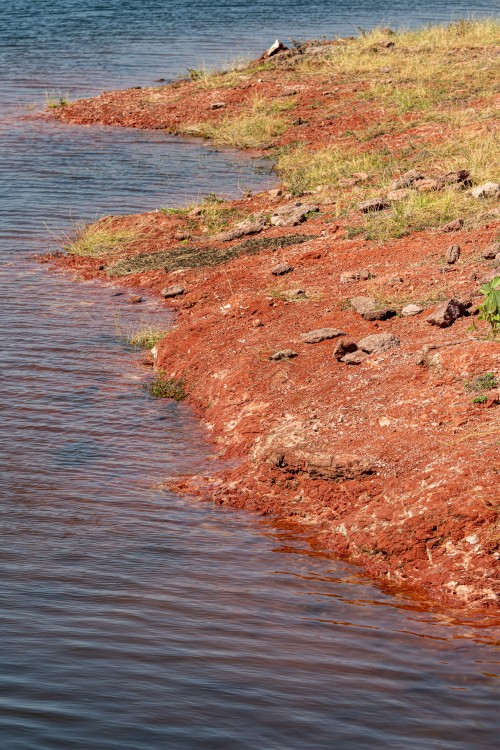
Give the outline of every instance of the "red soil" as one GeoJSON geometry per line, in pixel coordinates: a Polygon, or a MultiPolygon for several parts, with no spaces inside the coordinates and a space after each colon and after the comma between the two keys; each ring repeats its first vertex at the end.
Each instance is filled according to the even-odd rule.
{"type": "MultiPolygon", "coordinates": [[[[185,377],[189,400],[206,424],[210,438],[230,464],[210,477],[184,477],[174,483],[178,490],[195,493],[222,504],[273,516],[307,530],[316,545],[357,563],[382,582],[403,587],[448,607],[496,612],[500,597],[498,516],[500,509],[500,408],[496,390],[485,405],[474,405],[465,381],[486,372],[500,373],[499,343],[470,330],[471,318],[462,318],[446,329],[433,328],[425,320],[433,305],[418,317],[394,317],[385,321],[366,322],[341,300],[360,295],[404,301],[477,297],[477,279],[492,269],[478,252],[497,237],[500,220],[484,228],[449,234],[427,231],[381,245],[358,239],[346,239],[342,224],[332,223],[327,202],[301,230],[274,228],[265,231],[266,238],[300,231],[317,237],[304,244],[237,258],[222,265],[176,272],[152,271],[129,276],[122,284],[158,292],[167,285],[180,282],[187,293],[166,303],[178,312],[177,325],[158,346],[155,365],[173,377],[185,377]],[[314,344],[303,343],[299,334],[322,327],[339,327],[356,340],[371,333],[392,332],[401,338],[401,346],[368,358],[359,366],[344,365],[332,356],[337,339],[314,344]],[[461,245],[462,257],[449,273],[443,273],[442,258],[451,242],[461,245]],[[341,271],[369,268],[375,278],[341,285],[341,271]],[[295,349],[297,358],[271,362],[269,355],[283,349],[295,349]],[[295,270],[277,279],[270,269],[286,260],[295,270]],[[306,296],[287,297],[286,290],[305,289],[306,296]],[[329,462],[339,465],[336,477],[329,462]]],[[[93,100],[66,106],[59,116],[65,122],[117,124],[138,127],[172,127],[206,107],[207,119],[222,116],[209,110],[209,103],[221,97],[188,83],[165,90],[172,106],[150,108],[138,103],[138,91],[107,93],[93,100]]],[[[139,226],[144,235],[126,254],[167,249],[179,245],[173,234],[183,227],[181,219],[158,213],[114,219],[118,227],[139,226]]],[[[84,277],[107,278],[98,261],[68,256],[58,261],[84,277]]],[[[264,194],[233,202],[245,214],[284,202],[264,194]]],[[[224,90],[224,102],[235,106],[249,94],[247,89],[224,90]]],[[[318,142],[324,131],[320,124],[307,130],[308,139],[318,142]]],[[[352,127],[359,113],[351,112],[339,127],[352,127]]],[[[363,112],[364,126],[377,112],[363,112]]],[[[280,84],[266,83],[268,96],[280,84]]]]}

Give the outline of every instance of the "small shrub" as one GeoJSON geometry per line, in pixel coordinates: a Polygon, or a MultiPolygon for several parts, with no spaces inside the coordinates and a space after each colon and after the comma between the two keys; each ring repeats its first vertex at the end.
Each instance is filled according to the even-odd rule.
{"type": "Polygon", "coordinates": [[[156,378],[145,385],[144,388],[151,397],[158,398],[166,398],[178,401],[184,400],[187,396],[184,386],[185,386],[185,381],[183,378],[179,379],[169,377],[163,372],[159,372],[156,378]]]}
{"type": "Polygon", "coordinates": [[[497,276],[488,283],[481,286],[481,292],[485,296],[479,307],[479,314],[478,319],[484,321],[490,326],[493,333],[496,334],[500,329],[500,276],[497,276]]]}
{"type": "Polygon", "coordinates": [[[487,402],[487,396],[483,394],[482,394],[473,398],[472,403],[475,404],[482,404],[487,402]]]}
{"type": "Polygon", "coordinates": [[[500,382],[492,372],[488,372],[477,376],[471,380],[466,382],[465,387],[466,391],[486,391],[491,390],[500,386],[500,382]]]}

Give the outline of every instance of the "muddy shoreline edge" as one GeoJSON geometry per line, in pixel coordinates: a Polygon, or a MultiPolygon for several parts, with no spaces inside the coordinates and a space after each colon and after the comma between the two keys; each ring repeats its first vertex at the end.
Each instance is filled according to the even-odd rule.
{"type": "MultiPolygon", "coordinates": [[[[234,73],[178,82],[158,89],[118,91],[58,107],[53,113],[63,122],[163,129],[181,134],[204,134],[218,144],[222,130],[252,114],[257,97],[267,105],[255,117],[269,126],[265,145],[277,150],[282,188],[229,201],[212,197],[197,206],[101,220],[96,227],[119,240],[92,252],[71,252],[50,260],[84,278],[100,278],[159,294],[177,314],[177,325],[154,348],[154,366],[174,381],[182,381],[215,446],[234,466],[211,477],[186,477],[175,482],[174,488],[218,503],[271,516],[306,531],[314,545],[358,565],[383,584],[449,609],[495,615],[499,605],[500,413],[498,385],[484,392],[473,390],[487,373],[500,376],[500,344],[477,320],[480,282],[497,273],[493,249],[499,238],[498,194],[462,198],[499,177],[492,172],[484,180],[474,159],[440,152],[432,169],[421,153],[450,140],[456,130],[456,112],[446,123],[401,112],[399,129],[377,129],[388,96],[385,89],[372,101],[366,94],[384,76],[392,75],[414,40],[380,29],[359,50],[363,69],[374,56],[378,80],[330,71],[324,64],[346,44],[360,44],[359,40],[304,45],[303,50],[284,50],[234,73]],[[325,184],[297,184],[297,171],[281,164],[298,147],[314,155],[333,147],[362,153],[368,166],[377,152],[392,152],[392,185],[381,185],[376,167],[354,170],[355,161],[325,184]],[[411,203],[415,194],[432,197],[424,209],[432,213],[435,201],[449,199],[450,221],[411,226],[398,237],[389,225],[383,237],[373,223],[411,203]],[[449,314],[456,316],[448,326],[428,319],[449,314]],[[455,313],[439,310],[453,299],[459,305],[455,313]],[[378,200],[382,206],[363,209],[361,205],[378,200]],[[422,310],[404,313],[410,305],[422,310]],[[460,248],[452,260],[452,246],[460,248]]],[[[474,143],[494,124],[500,96],[492,87],[491,94],[472,92],[466,104],[471,116],[463,126],[474,143]]],[[[466,29],[445,55],[450,67],[461,65],[460,50],[498,59],[499,44],[472,45],[466,29]]],[[[442,97],[435,107],[454,109],[442,97]]]]}

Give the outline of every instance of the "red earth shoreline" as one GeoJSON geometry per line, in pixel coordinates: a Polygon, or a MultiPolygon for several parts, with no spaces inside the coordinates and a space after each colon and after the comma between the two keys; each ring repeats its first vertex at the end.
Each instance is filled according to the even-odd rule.
{"type": "MultiPolygon", "coordinates": [[[[164,302],[177,312],[177,324],[155,348],[155,368],[185,381],[190,403],[202,420],[221,457],[235,463],[210,477],[182,477],[171,481],[173,488],[225,505],[270,516],[305,532],[314,546],[355,563],[382,584],[448,610],[496,616],[500,599],[498,514],[500,509],[499,472],[500,408],[497,390],[482,405],[474,404],[465,384],[485,372],[500,372],[500,346],[482,330],[470,331],[471,317],[463,316],[446,329],[429,325],[425,318],[436,306],[436,299],[471,299],[473,312],[479,280],[492,269],[480,254],[497,237],[500,221],[497,217],[483,227],[445,231],[427,230],[380,244],[345,236],[346,222],[335,218],[327,195],[302,198],[320,208],[299,227],[267,227],[257,236],[269,239],[301,234],[309,239],[277,249],[264,247],[257,255],[242,254],[222,264],[174,270],[146,270],[118,279],[118,284],[160,295],[165,285],[181,285],[184,292],[164,302]],[[301,335],[313,330],[337,328],[356,341],[372,334],[391,333],[401,344],[371,355],[354,367],[333,357],[338,337],[308,344],[301,335]],[[392,300],[393,306],[428,298],[424,312],[413,317],[395,315],[385,320],[365,320],[345,301],[357,295],[392,300]],[[444,274],[443,259],[451,242],[461,245],[461,261],[444,274]],[[341,279],[342,273],[368,268],[368,278],[341,279]],[[297,356],[272,361],[271,354],[292,349],[297,356]],[[288,273],[272,274],[278,264],[289,265],[288,273]]],[[[66,123],[160,127],[160,113],[138,114],[133,105],[138,93],[116,92],[66,107],[57,116],[66,123]]],[[[185,225],[183,217],[158,212],[130,217],[115,217],[108,227],[140,229],[141,237],[120,255],[132,256],[175,249],[185,225]]],[[[232,201],[231,205],[240,217],[274,211],[292,200],[272,191],[232,201]]],[[[69,255],[53,259],[80,278],[109,279],[103,260],[69,255]]],[[[202,235],[197,240],[204,250],[236,246],[244,238],[233,241],[202,235]]],[[[192,107],[189,82],[179,108],[192,107]]]]}

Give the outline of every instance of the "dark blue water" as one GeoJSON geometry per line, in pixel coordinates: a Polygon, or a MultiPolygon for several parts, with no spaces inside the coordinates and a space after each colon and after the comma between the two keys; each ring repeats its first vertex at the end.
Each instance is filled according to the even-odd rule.
{"type": "Polygon", "coordinates": [[[171,318],[156,301],[132,307],[113,287],[79,283],[32,261],[33,254],[54,246],[75,220],[175,205],[210,191],[232,193],[269,183],[260,161],[155,133],[64,126],[30,117],[43,106],[46,91],[79,96],[118,86],[146,85],[194,66],[221,64],[237,55],[254,56],[277,38],[346,34],[381,22],[396,25],[448,20],[470,12],[485,15],[499,12],[496,2],[310,2],[174,2],[150,0],[3,0],[0,12],[0,462],[0,750],[305,750],[356,749],[460,750],[496,748],[500,728],[498,631],[423,611],[367,582],[354,568],[308,551],[307,542],[258,519],[180,498],[163,488],[167,476],[215,466],[204,433],[186,406],[148,400],[140,386],[145,376],[139,357],[124,346],[121,334],[148,320],[168,327],[171,318]]]}

